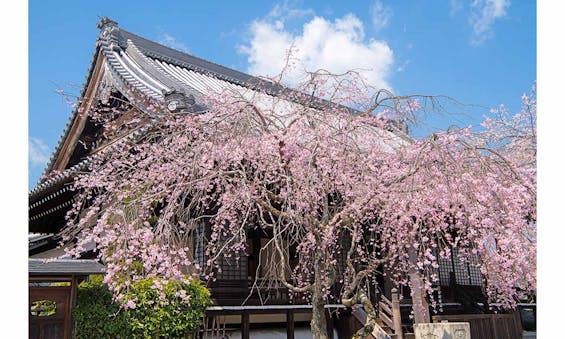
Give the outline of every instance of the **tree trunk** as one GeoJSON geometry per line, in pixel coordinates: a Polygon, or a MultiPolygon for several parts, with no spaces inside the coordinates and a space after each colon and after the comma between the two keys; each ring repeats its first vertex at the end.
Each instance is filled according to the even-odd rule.
{"type": "Polygon", "coordinates": [[[412,300],[414,316],[414,323],[430,323],[429,305],[426,299],[426,292],[423,284],[421,275],[415,267],[416,263],[416,255],[415,251],[411,249],[409,252],[410,257],[409,259],[412,266],[409,270],[408,274],[410,281],[410,289],[412,300]]]}
{"type": "Polygon", "coordinates": [[[325,303],[322,288],[322,283],[320,266],[318,263],[315,267],[315,281],[312,292],[312,311],[311,330],[313,335],[313,339],[328,339],[326,318],[325,315],[325,303]]]}
{"type": "Polygon", "coordinates": [[[409,273],[411,292],[412,301],[413,305],[414,319],[415,323],[430,323],[429,307],[424,290],[421,276],[419,272],[414,271],[409,273]]]}

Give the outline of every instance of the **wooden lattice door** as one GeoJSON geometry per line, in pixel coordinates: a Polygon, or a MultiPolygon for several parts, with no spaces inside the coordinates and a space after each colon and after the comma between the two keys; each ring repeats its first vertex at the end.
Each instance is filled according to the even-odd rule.
{"type": "Polygon", "coordinates": [[[71,286],[48,286],[49,284],[45,284],[46,286],[33,286],[39,284],[31,284],[29,288],[29,339],[65,339],[69,338],[70,331],[69,326],[71,291],[71,286]]]}

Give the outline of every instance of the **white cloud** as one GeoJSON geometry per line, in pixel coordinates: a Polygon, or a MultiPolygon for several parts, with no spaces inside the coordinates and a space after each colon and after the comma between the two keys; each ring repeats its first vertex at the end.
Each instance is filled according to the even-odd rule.
{"type": "Polygon", "coordinates": [[[39,166],[44,166],[48,162],[50,155],[50,151],[48,146],[40,139],[33,137],[29,137],[29,154],[28,154],[30,165],[39,166]]]}
{"type": "Polygon", "coordinates": [[[373,4],[370,9],[370,13],[373,26],[376,31],[378,31],[388,26],[390,20],[392,16],[392,10],[390,7],[386,6],[380,1],[376,0],[373,4]]]}
{"type": "Polygon", "coordinates": [[[507,13],[506,11],[510,4],[510,0],[474,0],[471,6],[471,13],[470,20],[473,30],[473,35],[471,41],[472,45],[480,45],[486,40],[492,37],[494,33],[492,27],[496,19],[505,17],[507,13]]]}
{"type": "Polygon", "coordinates": [[[393,51],[386,42],[373,39],[365,40],[364,25],[354,14],[348,14],[332,22],[322,17],[316,16],[304,24],[300,32],[293,33],[285,27],[284,21],[271,17],[253,22],[250,26],[251,40],[245,45],[239,46],[239,51],[247,56],[249,73],[262,76],[275,76],[279,74],[286,63],[288,52],[292,48],[292,60],[295,66],[287,75],[286,82],[291,85],[298,83],[304,75],[304,71],[314,71],[322,69],[335,73],[342,73],[352,70],[357,70],[363,75],[369,84],[381,88],[390,88],[387,79],[393,63],[393,51]]]}
{"type": "Polygon", "coordinates": [[[273,19],[285,20],[290,19],[299,19],[308,16],[312,16],[316,13],[311,9],[304,9],[295,7],[288,2],[290,1],[285,1],[280,4],[275,4],[271,10],[266,17],[273,19]]]}
{"type": "Polygon", "coordinates": [[[169,47],[175,49],[188,53],[190,51],[189,50],[187,46],[184,42],[178,40],[174,37],[166,33],[164,33],[159,40],[160,45],[161,44],[169,47]]]}

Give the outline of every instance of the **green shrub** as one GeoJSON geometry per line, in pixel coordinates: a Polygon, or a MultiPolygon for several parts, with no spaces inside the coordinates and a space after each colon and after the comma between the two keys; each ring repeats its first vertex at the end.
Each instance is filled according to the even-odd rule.
{"type": "Polygon", "coordinates": [[[135,338],[183,338],[188,333],[196,331],[200,326],[207,306],[211,305],[210,292],[198,280],[194,279],[188,285],[177,281],[169,281],[164,287],[166,305],[159,304],[159,291],[153,288],[153,279],[147,278],[132,284],[130,290],[125,298],[135,300],[136,308],[128,310],[129,322],[135,338]],[[182,289],[186,290],[186,295],[190,298],[190,305],[186,304],[176,293],[182,289]]]}
{"type": "Polygon", "coordinates": [[[75,323],[74,338],[79,339],[102,338],[132,338],[132,332],[128,324],[127,316],[125,311],[120,309],[119,305],[112,301],[112,293],[102,281],[102,276],[99,275],[95,276],[91,276],[90,281],[84,281],[78,286],[76,307],[73,312],[75,323]]]}
{"type": "Polygon", "coordinates": [[[111,300],[112,294],[102,282],[100,277],[87,282],[83,282],[79,287],[76,307],[74,313],[76,325],[75,338],[184,338],[191,333],[197,330],[201,324],[206,308],[211,304],[210,293],[198,280],[192,280],[188,285],[175,281],[170,281],[164,286],[165,304],[159,303],[159,290],[152,288],[155,278],[149,278],[133,283],[125,296],[125,300],[131,300],[135,302],[135,308],[124,310],[111,300]],[[190,306],[183,302],[177,292],[182,289],[186,290],[186,295],[190,298],[190,306]]]}

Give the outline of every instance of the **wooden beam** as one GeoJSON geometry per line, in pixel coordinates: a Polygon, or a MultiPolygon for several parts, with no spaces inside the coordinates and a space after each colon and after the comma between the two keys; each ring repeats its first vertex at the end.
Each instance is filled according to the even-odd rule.
{"type": "Polygon", "coordinates": [[[52,276],[46,275],[40,275],[36,276],[29,276],[28,282],[71,282],[72,278],[68,275],[52,276]]]}
{"type": "Polygon", "coordinates": [[[89,81],[85,95],[81,102],[80,106],[76,111],[76,116],[68,133],[63,141],[58,155],[52,164],[51,170],[63,171],[68,163],[78,141],[88,118],[88,112],[94,101],[96,92],[101,78],[102,78],[104,59],[103,53],[99,53],[97,57],[91,79],[89,81]]]}

